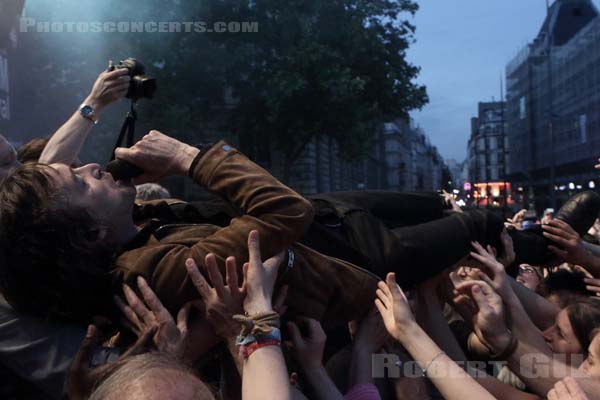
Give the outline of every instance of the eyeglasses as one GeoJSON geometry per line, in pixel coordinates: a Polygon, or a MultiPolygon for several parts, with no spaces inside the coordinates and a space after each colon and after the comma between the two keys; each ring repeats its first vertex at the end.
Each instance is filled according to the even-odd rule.
{"type": "Polygon", "coordinates": [[[534,274],[535,272],[534,268],[526,266],[519,266],[519,273],[528,274],[534,274]]]}

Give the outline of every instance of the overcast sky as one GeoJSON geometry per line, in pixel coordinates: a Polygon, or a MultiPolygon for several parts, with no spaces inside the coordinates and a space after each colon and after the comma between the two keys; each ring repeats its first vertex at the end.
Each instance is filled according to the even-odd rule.
{"type": "MultiPolygon", "coordinates": [[[[418,82],[427,85],[430,102],[423,110],[412,114],[415,122],[421,126],[444,158],[454,158],[461,162],[465,157],[467,142],[470,132],[470,118],[477,115],[477,102],[500,98],[500,78],[508,62],[523,46],[534,38],[542,25],[546,12],[546,0],[418,0],[420,8],[413,20],[416,27],[416,42],[409,51],[408,56],[411,62],[422,67],[418,82]]],[[[597,7],[600,0],[593,0],[597,7]]]]}

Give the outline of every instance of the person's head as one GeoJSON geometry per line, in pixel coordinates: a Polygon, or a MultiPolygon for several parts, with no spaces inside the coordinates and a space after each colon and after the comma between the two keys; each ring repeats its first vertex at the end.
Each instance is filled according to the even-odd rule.
{"type": "Polygon", "coordinates": [[[39,164],[24,164],[10,173],[0,186],[0,253],[3,259],[0,263],[0,288],[9,302],[17,309],[66,315],[70,317],[88,317],[90,313],[106,306],[103,302],[108,291],[108,270],[114,250],[123,236],[122,231],[131,223],[131,211],[135,194],[133,186],[123,186],[116,184],[110,175],[100,171],[98,165],[92,164],[76,169],[72,169],[62,164],[45,165],[39,164]]]}
{"type": "Polygon", "coordinates": [[[590,343],[590,333],[596,329],[600,328],[600,300],[588,297],[577,299],[570,303],[557,314],[554,325],[547,329],[543,334],[545,339],[553,353],[558,354],[563,354],[567,356],[567,362],[570,362],[570,356],[577,354],[582,354],[586,357],[590,343]]]}
{"type": "Polygon", "coordinates": [[[48,138],[35,138],[20,147],[17,152],[17,156],[18,160],[22,163],[34,162],[38,162],[39,159],[43,151],[49,140],[48,138]]]}
{"type": "Polygon", "coordinates": [[[208,386],[197,377],[191,370],[175,359],[163,353],[153,352],[130,357],[118,363],[104,378],[88,399],[93,400],[142,400],[214,400],[215,398],[208,386]]]}
{"type": "Polygon", "coordinates": [[[584,362],[580,365],[579,369],[591,377],[596,379],[600,379],[600,329],[595,329],[590,335],[590,344],[588,348],[588,355],[584,362]]]}
{"type": "Polygon", "coordinates": [[[536,291],[543,278],[543,275],[539,267],[532,266],[528,264],[519,264],[518,274],[516,278],[516,281],[533,291],[536,291]]]}
{"type": "Polygon", "coordinates": [[[20,164],[17,158],[16,152],[13,146],[8,141],[4,136],[0,135],[0,181],[6,177],[10,171],[16,167],[20,164]]]}
{"type": "Polygon", "coordinates": [[[589,293],[586,288],[586,285],[584,281],[585,275],[583,272],[564,269],[560,269],[550,273],[541,283],[538,288],[538,292],[549,301],[561,308],[565,307],[568,302],[581,297],[587,297],[589,293]]]}
{"type": "Polygon", "coordinates": [[[144,184],[136,185],[136,200],[142,200],[146,201],[162,199],[167,199],[171,197],[170,193],[167,189],[160,185],[155,183],[146,183],[144,184]]]}

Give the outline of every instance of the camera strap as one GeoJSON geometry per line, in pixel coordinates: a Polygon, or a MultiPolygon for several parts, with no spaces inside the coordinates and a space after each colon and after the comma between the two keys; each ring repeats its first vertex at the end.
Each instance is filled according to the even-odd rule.
{"type": "Polygon", "coordinates": [[[125,147],[130,147],[134,145],[135,126],[136,118],[137,120],[136,101],[131,101],[130,109],[124,121],[122,126],[118,137],[114,147],[113,148],[110,160],[112,162],[115,158],[115,152],[116,148],[121,147],[124,139],[126,139],[125,147]]]}

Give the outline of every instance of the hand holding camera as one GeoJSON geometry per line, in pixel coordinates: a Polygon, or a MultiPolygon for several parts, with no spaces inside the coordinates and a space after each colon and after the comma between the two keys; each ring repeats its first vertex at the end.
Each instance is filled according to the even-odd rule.
{"type": "Polygon", "coordinates": [[[131,78],[126,69],[117,69],[112,65],[112,61],[109,61],[109,66],[107,70],[102,72],[96,80],[90,93],[84,102],[84,103],[93,107],[96,113],[100,112],[103,108],[116,101],[124,97],[128,92],[130,85],[131,78]]]}

